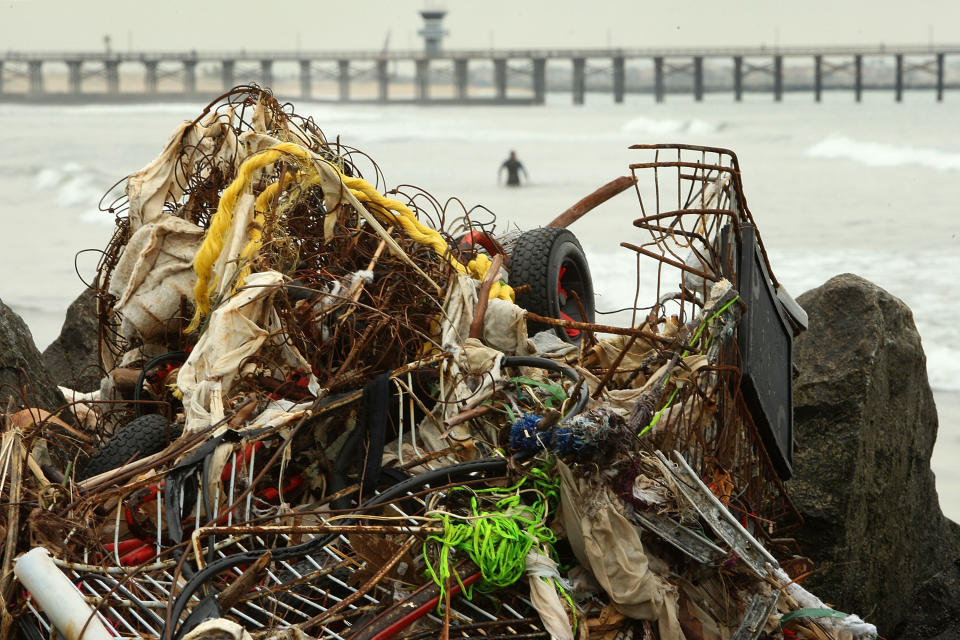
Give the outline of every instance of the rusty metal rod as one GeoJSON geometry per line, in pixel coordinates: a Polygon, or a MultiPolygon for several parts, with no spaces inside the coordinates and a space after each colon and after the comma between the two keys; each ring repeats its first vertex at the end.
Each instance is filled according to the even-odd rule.
{"type": "Polygon", "coordinates": [[[678,269],[694,274],[712,282],[718,281],[718,277],[714,274],[708,273],[685,264],[671,259],[663,255],[653,252],[641,247],[625,242],[620,242],[621,246],[633,250],[646,256],[663,262],[678,269]]]}
{"type": "Polygon", "coordinates": [[[478,294],[479,298],[475,308],[469,331],[469,337],[477,339],[482,337],[485,313],[488,306],[490,292],[494,283],[499,277],[499,272],[503,262],[503,254],[495,254],[481,284],[478,294]]]}
{"type": "Polygon", "coordinates": [[[610,366],[598,384],[596,389],[592,396],[594,400],[598,399],[606,386],[617,372],[622,360],[632,347],[638,336],[630,336],[629,339],[614,361],[610,366]]]}
{"type": "Polygon", "coordinates": [[[631,176],[621,176],[600,187],[573,205],[545,226],[550,227],[565,228],[596,207],[636,184],[638,178],[631,176]]]}
{"type": "Polygon", "coordinates": [[[334,615],[345,609],[361,598],[378,584],[414,545],[417,541],[416,537],[411,536],[409,540],[396,551],[396,553],[379,568],[376,573],[353,593],[325,611],[296,627],[302,630],[309,629],[324,622],[334,615]]]}
{"type": "Polygon", "coordinates": [[[266,571],[268,566],[272,560],[272,552],[268,550],[262,555],[235,580],[228,585],[220,594],[219,601],[222,610],[226,611],[232,608],[246,593],[250,591],[259,583],[266,571]]]}
{"type": "Polygon", "coordinates": [[[567,320],[563,320],[540,315],[526,310],[525,314],[528,320],[547,325],[564,328],[569,328],[600,333],[607,333],[619,335],[636,336],[659,342],[663,344],[670,344],[674,340],[641,328],[630,328],[567,320]]]}

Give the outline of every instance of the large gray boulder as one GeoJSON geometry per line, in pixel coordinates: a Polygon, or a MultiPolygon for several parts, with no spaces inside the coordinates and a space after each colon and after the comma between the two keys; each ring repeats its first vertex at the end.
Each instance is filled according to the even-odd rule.
{"type": "Polygon", "coordinates": [[[919,585],[910,601],[907,614],[891,637],[897,640],[955,640],[960,637],[960,558],[956,558],[940,571],[919,585]]]}
{"type": "Polygon", "coordinates": [[[56,384],[44,367],[41,356],[35,345],[31,332],[21,317],[0,301],[0,411],[6,410],[9,400],[13,399],[14,408],[36,407],[53,411],[63,406],[65,401],[56,384]]]}
{"type": "MultiPolygon", "coordinates": [[[[859,276],[844,273],[797,299],[809,315],[809,329],[795,341],[794,360],[800,372],[795,384],[795,475],[789,484],[790,493],[806,522],[796,537],[819,568],[805,586],[838,609],[858,613],[876,624],[880,633],[890,638],[913,609],[914,594],[960,555],[960,527],[942,516],[929,463],[938,428],[937,414],[926,371],[926,360],[910,309],[903,302],[859,276]]],[[[960,637],[913,635],[909,638],[960,637]]]]}
{"type": "Polygon", "coordinates": [[[42,352],[43,363],[57,384],[82,392],[94,391],[100,387],[101,375],[99,368],[97,298],[95,289],[86,289],[69,307],[59,336],[42,352]]]}

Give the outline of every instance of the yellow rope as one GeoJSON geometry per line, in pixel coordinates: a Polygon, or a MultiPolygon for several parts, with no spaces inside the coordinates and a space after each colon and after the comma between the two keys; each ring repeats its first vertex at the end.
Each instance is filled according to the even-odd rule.
{"type": "MultiPolygon", "coordinates": [[[[465,266],[450,255],[447,243],[440,233],[420,222],[409,208],[400,201],[385,197],[364,179],[339,175],[357,199],[362,202],[375,204],[371,211],[392,222],[401,225],[409,237],[416,242],[430,246],[440,256],[446,258],[452,267],[459,273],[468,273],[477,280],[482,280],[492,263],[488,256],[481,254],[465,266]]],[[[491,288],[490,299],[497,298],[514,301],[515,295],[512,288],[505,283],[498,281],[491,288]]]]}
{"type": "MultiPolygon", "coordinates": [[[[430,247],[459,273],[467,273],[481,281],[492,263],[487,256],[481,255],[464,266],[451,255],[446,241],[440,233],[419,221],[411,209],[400,201],[388,198],[381,194],[368,182],[362,178],[346,176],[333,164],[314,156],[304,148],[292,143],[282,143],[248,158],[243,162],[234,181],[223,193],[202,245],[194,259],[194,270],[198,278],[194,290],[196,312],[186,331],[193,332],[210,310],[210,298],[216,284],[213,280],[213,267],[223,249],[233,218],[233,211],[240,196],[248,186],[254,172],[289,155],[310,166],[316,160],[327,162],[354,197],[362,203],[376,205],[369,208],[374,215],[391,223],[400,225],[411,240],[430,247]]],[[[257,198],[255,214],[249,241],[241,255],[242,268],[237,283],[242,282],[250,272],[250,262],[261,246],[264,215],[270,203],[275,197],[278,190],[287,186],[287,179],[283,185],[274,182],[257,198]]],[[[490,299],[498,298],[512,301],[516,298],[513,289],[503,282],[495,282],[490,293],[490,299]]],[[[309,184],[319,184],[320,178],[315,171],[305,181],[309,184]]]]}
{"type": "Polygon", "coordinates": [[[252,271],[252,260],[262,245],[262,238],[265,221],[265,215],[276,196],[278,191],[286,187],[293,178],[292,173],[285,173],[282,187],[279,181],[269,185],[256,199],[254,217],[251,223],[249,243],[242,250],[240,260],[241,268],[234,286],[234,291],[243,284],[252,271]]]}
{"type": "Polygon", "coordinates": [[[282,158],[288,152],[280,147],[290,147],[301,149],[295,145],[285,144],[267,150],[245,160],[238,171],[238,175],[222,194],[219,202],[217,211],[211,222],[201,246],[194,258],[194,271],[198,277],[194,288],[195,314],[186,330],[189,333],[196,330],[200,322],[210,311],[210,298],[216,284],[213,280],[213,267],[222,252],[227,234],[231,226],[235,206],[240,196],[248,186],[254,172],[282,158]]]}

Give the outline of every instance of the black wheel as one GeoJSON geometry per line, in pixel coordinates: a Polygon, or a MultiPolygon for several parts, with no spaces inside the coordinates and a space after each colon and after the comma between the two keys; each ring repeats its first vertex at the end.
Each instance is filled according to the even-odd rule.
{"type": "Polygon", "coordinates": [[[149,414],[135,419],[116,432],[112,438],[91,456],[83,470],[80,479],[86,479],[116,468],[130,461],[159,452],[180,435],[182,428],[180,424],[171,424],[164,416],[157,414],[149,414]]]}
{"type": "MultiPolygon", "coordinates": [[[[524,285],[531,285],[528,291],[517,294],[516,303],[525,309],[539,315],[560,319],[593,322],[595,317],[593,286],[587,261],[581,246],[572,232],[564,228],[544,227],[524,232],[516,241],[510,260],[509,283],[514,288],[524,285]],[[582,317],[574,292],[582,305],[586,318],[582,317]]],[[[573,343],[580,341],[581,332],[573,329],[565,329],[528,321],[528,333],[532,335],[546,329],[553,329],[560,338],[573,343]]]]}

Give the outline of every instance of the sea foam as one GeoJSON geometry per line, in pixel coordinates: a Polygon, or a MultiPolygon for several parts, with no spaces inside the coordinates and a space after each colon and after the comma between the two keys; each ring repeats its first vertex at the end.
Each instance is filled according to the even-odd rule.
{"type": "Polygon", "coordinates": [[[80,209],[84,211],[80,219],[86,222],[113,224],[113,218],[98,211],[98,203],[103,199],[108,202],[121,192],[117,186],[105,197],[104,184],[111,182],[108,178],[95,171],[77,163],[68,162],[58,167],[47,167],[37,170],[33,182],[35,188],[48,194],[55,206],[67,209],[80,209]]]}
{"type": "Polygon", "coordinates": [[[625,133],[640,133],[654,135],[688,134],[693,135],[707,135],[715,133],[723,129],[721,125],[698,119],[681,120],[677,119],[655,119],[639,117],[631,120],[624,124],[621,130],[625,133]]]}
{"type": "Polygon", "coordinates": [[[912,165],[944,171],[951,170],[960,170],[960,153],[953,153],[931,148],[894,145],[872,142],[862,142],[846,136],[838,135],[830,135],[806,150],[806,156],[831,159],[845,159],[873,167],[895,167],[912,165]]]}

